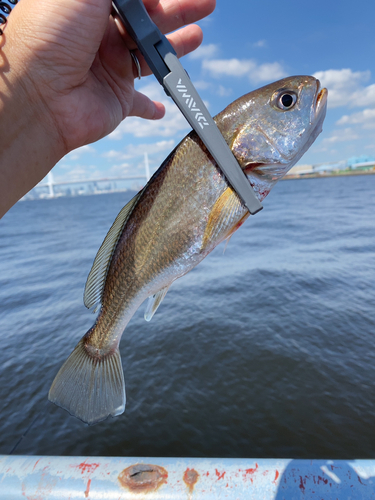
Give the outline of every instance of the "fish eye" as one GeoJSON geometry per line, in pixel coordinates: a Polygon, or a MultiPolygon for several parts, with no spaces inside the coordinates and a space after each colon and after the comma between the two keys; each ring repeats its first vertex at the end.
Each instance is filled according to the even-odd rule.
{"type": "Polygon", "coordinates": [[[293,108],[297,101],[297,95],[294,91],[284,90],[277,93],[272,100],[272,103],[278,107],[280,109],[284,111],[293,108]]]}

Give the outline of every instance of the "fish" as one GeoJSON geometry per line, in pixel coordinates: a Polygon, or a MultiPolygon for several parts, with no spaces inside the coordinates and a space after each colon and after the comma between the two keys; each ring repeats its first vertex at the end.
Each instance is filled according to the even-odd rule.
{"type": "MultiPolygon", "coordinates": [[[[99,310],[95,323],[82,338],[58,372],[49,391],[48,399],[82,421],[90,425],[123,413],[125,409],[125,383],[119,348],[119,343],[125,328],[140,305],[148,298],[144,319],[150,321],[164,298],[171,284],[197,266],[218,244],[229,239],[250,215],[241,200],[233,189],[196,133],[192,130],[168,156],[146,185],[119,213],[102,244],[97,254],[87,280],[84,293],[84,304],[88,309],[99,310]]],[[[266,197],[272,188],[303,155],[321,132],[327,105],[327,92],[313,76],[293,76],[278,81],[246,94],[233,102],[214,118],[217,125],[244,173],[244,182],[249,182],[260,202],[266,197]]]]}

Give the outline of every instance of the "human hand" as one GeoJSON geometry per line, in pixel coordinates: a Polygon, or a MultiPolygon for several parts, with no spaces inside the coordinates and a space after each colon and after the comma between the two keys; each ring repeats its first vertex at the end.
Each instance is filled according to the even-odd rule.
{"type": "MultiPolygon", "coordinates": [[[[1,107],[0,134],[11,135],[7,160],[0,161],[0,216],[5,212],[1,205],[7,205],[6,210],[46,175],[58,160],[73,149],[100,139],[112,131],[126,116],[138,116],[148,119],[160,119],[164,114],[163,104],[153,101],[134,89],[135,70],[130,51],[136,48],[134,43],[126,33],[121,36],[111,15],[111,0],[22,0],[12,11],[0,41],[1,45],[0,63],[2,71],[0,82],[0,103],[1,107]]],[[[151,17],[163,33],[174,31],[207,15],[215,8],[215,0],[143,0],[151,17]]],[[[201,29],[195,25],[189,25],[173,33],[168,37],[179,57],[197,48],[203,39],[201,29]]],[[[144,77],[151,72],[137,50],[144,77]]]]}
{"type": "MultiPolygon", "coordinates": [[[[22,0],[11,15],[5,36],[12,25],[12,44],[15,38],[22,42],[22,62],[27,69],[30,90],[34,90],[50,112],[67,151],[99,139],[111,132],[125,117],[134,115],[150,119],[162,118],[165,108],[159,103],[152,102],[144,95],[134,90],[134,68],[129,50],[137,48],[129,36],[121,37],[111,14],[111,0],[37,0],[22,0]]],[[[210,13],[214,7],[214,0],[145,0],[145,5],[154,21],[164,33],[174,30],[199,19],[210,13]]],[[[197,48],[203,39],[199,26],[190,25],[172,34],[169,38],[179,57],[197,48]]],[[[142,66],[142,76],[151,73],[137,50],[137,54],[142,66]]]]}

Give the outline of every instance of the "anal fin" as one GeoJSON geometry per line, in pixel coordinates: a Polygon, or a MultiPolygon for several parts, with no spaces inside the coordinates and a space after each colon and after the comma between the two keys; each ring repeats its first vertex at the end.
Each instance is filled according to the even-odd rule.
{"type": "Polygon", "coordinates": [[[169,285],[160,290],[155,294],[153,296],[149,297],[145,312],[144,317],[146,321],[150,321],[160,305],[166,294],[168,290],[170,285],[169,285]]]}

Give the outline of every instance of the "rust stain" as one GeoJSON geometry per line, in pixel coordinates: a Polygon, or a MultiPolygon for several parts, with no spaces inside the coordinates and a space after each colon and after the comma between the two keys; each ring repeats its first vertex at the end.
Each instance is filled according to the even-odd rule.
{"type": "Polygon", "coordinates": [[[32,469],[34,472],[35,468],[40,460],[39,458],[34,465],[33,469],[32,469]]]}
{"type": "Polygon", "coordinates": [[[305,477],[305,482],[302,477],[301,475],[300,477],[300,481],[299,488],[301,489],[302,493],[305,493],[305,487],[306,479],[305,477]]]}
{"type": "Polygon", "coordinates": [[[250,468],[245,470],[245,475],[251,474],[250,475],[254,474],[257,470],[258,469],[258,465],[256,462],[255,467],[256,468],[250,468]]]}
{"type": "Polygon", "coordinates": [[[86,461],[76,466],[73,466],[81,470],[82,475],[83,474],[87,472],[88,473],[94,472],[99,466],[101,464],[95,463],[86,463],[86,461]]]}
{"type": "Polygon", "coordinates": [[[87,483],[87,487],[85,492],[84,493],[86,498],[88,498],[90,487],[91,483],[91,479],[89,479],[87,483]]]}
{"type": "Polygon", "coordinates": [[[227,471],[225,471],[221,473],[216,469],[215,470],[216,475],[218,479],[218,480],[223,479],[226,472],[227,471]]]}
{"type": "Polygon", "coordinates": [[[189,488],[189,492],[192,493],[195,485],[197,482],[199,478],[199,476],[198,472],[193,469],[191,469],[187,468],[183,476],[183,480],[188,487],[189,488]]]}
{"type": "Polygon", "coordinates": [[[252,475],[258,470],[258,465],[259,464],[255,463],[255,468],[253,468],[245,469],[244,474],[244,479],[247,479],[249,477],[250,480],[253,485],[253,479],[252,475]]]}
{"type": "Polygon", "coordinates": [[[123,470],[118,477],[121,486],[128,489],[132,492],[139,492],[148,493],[156,490],[163,484],[167,482],[168,474],[167,470],[160,466],[148,464],[135,464],[123,470]]]}

